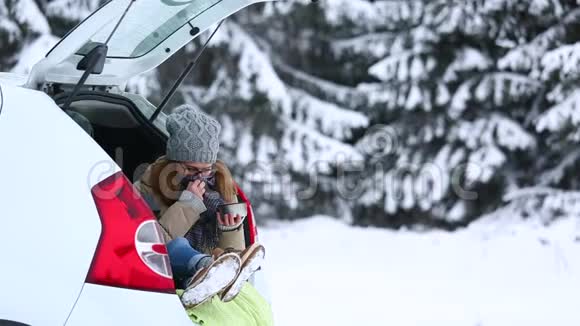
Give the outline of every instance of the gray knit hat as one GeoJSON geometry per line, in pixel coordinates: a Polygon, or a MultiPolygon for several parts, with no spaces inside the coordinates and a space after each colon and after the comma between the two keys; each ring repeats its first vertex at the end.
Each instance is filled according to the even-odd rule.
{"type": "Polygon", "coordinates": [[[188,105],[182,105],[167,117],[166,127],[170,135],[167,145],[166,155],[167,159],[177,161],[185,161],[205,163],[216,163],[219,147],[219,136],[221,131],[221,127],[220,123],[211,117],[197,109],[188,105]]]}

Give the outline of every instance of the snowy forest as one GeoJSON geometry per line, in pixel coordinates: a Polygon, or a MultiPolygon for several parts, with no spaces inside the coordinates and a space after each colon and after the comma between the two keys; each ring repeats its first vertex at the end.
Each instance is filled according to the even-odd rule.
{"type": "MultiPolygon", "coordinates": [[[[580,177],[576,173],[580,167],[580,6],[576,0],[374,0],[322,0],[315,3],[306,0],[277,2],[253,6],[227,19],[170,106],[189,103],[219,118],[223,126],[221,156],[231,166],[240,185],[250,194],[258,215],[289,220],[319,214],[334,216],[356,224],[396,228],[404,226],[456,229],[484,216],[537,216],[547,223],[561,216],[580,214],[580,177]]],[[[0,70],[25,74],[68,31],[105,1],[93,0],[0,0],[0,70]]],[[[207,38],[209,31],[167,61],[164,65],[131,81],[126,87],[158,104],[186,65],[207,38]]]]}

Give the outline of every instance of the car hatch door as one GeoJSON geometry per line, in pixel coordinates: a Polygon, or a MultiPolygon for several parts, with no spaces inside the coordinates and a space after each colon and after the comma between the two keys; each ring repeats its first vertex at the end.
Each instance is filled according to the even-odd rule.
{"type": "Polygon", "coordinates": [[[123,86],[131,77],[156,68],[176,52],[213,25],[242,9],[256,3],[276,0],[111,0],[96,11],[71,31],[48,53],[46,57],[34,66],[28,81],[28,87],[37,88],[46,83],[75,84],[84,72],[77,68],[79,63],[97,43],[106,43],[111,33],[131,1],[133,3],[117,30],[107,43],[108,52],[103,71],[99,74],[91,74],[86,83],[88,85],[123,86]]]}

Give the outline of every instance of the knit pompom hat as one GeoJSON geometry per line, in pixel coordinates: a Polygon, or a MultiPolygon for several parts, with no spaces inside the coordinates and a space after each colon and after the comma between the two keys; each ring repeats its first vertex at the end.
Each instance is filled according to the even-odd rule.
{"type": "Polygon", "coordinates": [[[221,126],[218,121],[201,111],[189,105],[183,105],[175,109],[173,113],[168,116],[166,126],[170,136],[167,144],[166,155],[167,159],[175,161],[184,161],[204,163],[215,163],[219,150],[219,138],[221,130],[221,126]]]}

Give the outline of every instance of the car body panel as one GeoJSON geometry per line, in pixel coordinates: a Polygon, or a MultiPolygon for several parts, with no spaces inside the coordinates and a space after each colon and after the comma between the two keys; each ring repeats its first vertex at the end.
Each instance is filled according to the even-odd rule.
{"type": "Polygon", "coordinates": [[[28,75],[15,73],[7,72],[0,72],[0,84],[8,85],[13,86],[22,86],[26,85],[28,77],[28,75]]]}
{"type": "MultiPolygon", "coordinates": [[[[86,81],[86,85],[123,86],[129,78],[156,68],[188,43],[213,25],[251,4],[273,0],[153,0],[134,3],[108,44],[109,52],[102,74],[92,74],[86,81]]],[[[94,42],[105,42],[126,9],[132,0],[112,0],[79,25],[50,51],[46,57],[34,66],[27,87],[36,88],[45,83],[75,84],[84,72],[77,69],[77,65],[94,42]]]]}
{"type": "Polygon", "coordinates": [[[28,89],[2,85],[3,100],[0,121],[0,209],[0,243],[2,262],[0,284],[0,319],[7,319],[33,325],[62,325],[71,311],[85,281],[101,231],[101,223],[90,191],[91,187],[119,169],[101,148],[54,103],[46,94],[28,89]]]}
{"type": "MultiPolygon", "coordinates": [[[[32,325],[144,325],[192,325],[176,295],[117,288],[85,283],[101,233],[101,222],[90,191],[93,186],[121,169],[90,136],[61,110],[49,96],[33,89],[39,89],[47,83],[76,84],[83,72],[76,69],[78,63],[84,56],[78,52],[101,30],[111,29],[131,0],[112,0],[76,28],[34,67],[30,75],[0,74],[0,200],[0,245],[3,251],[0,278],[0,321],[5,320],[32,325]]],[[[86,85],[101,85],[121,89],[129,78],[157,67],[194,38],[214,24],[245,7],[255,3],[274,0],[203,0],[217,3],[169,33],[166,38],[137,57],[108,57],[102,74],[90,75],[86,85]],[[193,27],[199,28],[192,34],[193,27]]],[[[198,0],[154,0],[179,6],[198,0]]],[[[111,41],[123,42],[123,35],[119,34],[120,39],[111,41]]],[[[255,276],[259,284],[261,272],[255,276]]]]}
{"type": "Polygon", "coordinates": [[[3,104],[3,96],[2,89],[2,85],[0,82],[0,113],[1,115],[3,104]]]}
{"type": "Polygon", "coordinates": [[[194,325],[186,313],[177,295],[130,290],[121,288],[110,288],[86,283],[75,307],[65,326],[96,326],[154,325],[189,326],[194,325]]]}

